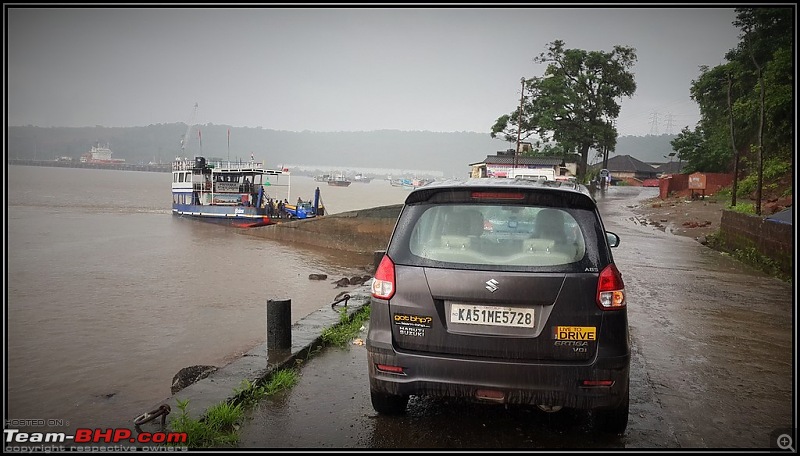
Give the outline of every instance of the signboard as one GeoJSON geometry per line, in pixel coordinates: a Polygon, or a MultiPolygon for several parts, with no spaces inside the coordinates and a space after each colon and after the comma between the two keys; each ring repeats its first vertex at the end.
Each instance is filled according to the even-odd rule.
{"type": "Polygon", "coordinates": [[[237,182],[217,182],[215,185],[215,190],[218,192],[238,192],[241,185],[237,182]]]}
{"type": "Polygon", "coordinates": [[[694,173],[689,176],[688,184],[688,188],[694,190],[705,190],[706,186],[706,178],[705,174],[701,173],[694,173]]]}
{"type": "Polygon", "coordinates": [[[215,194],[213,202],[214,204],[218,204],[237,205],[242,204],[242,195],[238,194],[215,194]]]}

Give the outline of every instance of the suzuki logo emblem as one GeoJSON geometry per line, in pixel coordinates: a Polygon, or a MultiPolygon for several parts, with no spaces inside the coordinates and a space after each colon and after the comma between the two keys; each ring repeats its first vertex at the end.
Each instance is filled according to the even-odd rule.
{"type": "Polygon", "coordinates": [[[492,279],[486,282],[487,286],[485,288],[491,292],[493,293],[494,292],[498,290],[498,286],[497,286],[499,282],[494,279],[492,279]]]}

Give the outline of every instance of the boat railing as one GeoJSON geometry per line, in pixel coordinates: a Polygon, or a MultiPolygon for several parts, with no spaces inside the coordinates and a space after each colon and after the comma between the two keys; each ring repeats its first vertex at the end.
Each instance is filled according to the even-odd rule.
{"type": "Polygon", "coordinates": [[[249,162],[233,162],[229,161],[225,162],[218,162],[209,163],[209,167],[213,168],[217,172],[252,172],[279,175],[284,174],[282,170],[278,169],[266,169],[263,162],[257,162],[253,161],[249,162]]]}
{"type": "MultiPolygon", "coordinates": [[[[263,162],[251,161],[247,162],[233,161],[215,161],[206,163],[206,167],[212,169],[216,172],[250,172],[263,174],[280,175],[285,174],[283,170],[279,169],[266,169],[263,162]]],[[[195,169],[196,165],[196,161],[187,159],[179,159],[172,162],[172,171],[186,171],[195,169]]]]}
{"type": "Polygon", "coordinates": [[[172,164],[172,171],[181,171],[192,170],[195,164],[194,160],[175,160],[172,164]]]}

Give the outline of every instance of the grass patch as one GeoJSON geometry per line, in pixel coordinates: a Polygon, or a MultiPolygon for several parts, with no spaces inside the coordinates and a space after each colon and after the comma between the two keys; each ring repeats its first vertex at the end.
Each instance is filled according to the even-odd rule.
{"type": "Polygon", "coordinates": [[[792,276],[783,272],[779,264],[770,258],[759,253],[757,249],[750,247],[752,248],[740,249],[735,249],[731,254],[734,258],[759,270],[767,274],[785,281],[790,282],[792,281],[792,276]]]}
{"type": "Polygon", "coordinates": [[[291,388],[299,381],[299,375],[297,371],[293,369],[283,369],[273,373],[267,382],[260,384],[252,382],[246,379],[242,381],[242,385],[240,389],[235,390],[234,402],[248,409],[253,407],[266,397],[291,388]]]}
{"type": "Polygon", "coordinates": [[[222,402],[208,409],[204,417],[197,419],[191,418],[186,411],[188,401],[178,401],[178,407],[181,413],[175,419],[170,422],[170,427],[173,432],[185,432],[188,438],[186,442],[179,443],[190,448],[232,448],[238,444],[238,430],[245,411],[254,407],[258,402],[266,397],[290,388],[297,383],[299,375],[295,369],[285,369],[274,372],[266,383],[260,384],[244,380],[241,388],[235,390],[234,399],[230,402],[222,402]]]}
{"type": "Polygon", "coordinates": [[[728,249],[721,237],[719,230],[706,237],[706,245],[712,249],[730,254],[735,259],[769,275],[790,283],[793,281],[793,276],[784,272],[778,263],[772,259],[759,253],[755,247],[751,247],[732,250],[728,249]]]}
{"type": "Polygon", "coordinates": [[[205,417],[199,420],[191,418],[186,411],[188,400],[184,401],[178,400],[178,407],[181,413],[170,423],[170,427],[173,432],[182,432],[187,434],[187,442],[180,443],[190,448],[225,448],[235,446],[238,442],[238,435],[236,431],[236,426],[243,416],[243,411],[240,405],[233,405],[226,403],[217,404],[208,410],[205,417]]]}
{"type": "Polygon", "coordinates": [[[706,246],[715,250],[721,251],[725,251],[724,244],[721,239],[719,230],[706,236],[706,246]]]}
{"type": "Polygon", "coordinates": [[[753,203],[737,203],[736,206],[727,205],[727,209],[740,213],[752,215],[755,215],[755,207],[753,203]]]}
{"type": "Polygon", "coordinates": [[[361,331],[364,324],[369,318],[370,312],[370,305],[365,305],[359,309],[349,318],[346,308],[342,308],[339,312],[340,316],[338,324],[323,331],[321,337],[324,344],[340,347],[345,347],[361,331]]]}

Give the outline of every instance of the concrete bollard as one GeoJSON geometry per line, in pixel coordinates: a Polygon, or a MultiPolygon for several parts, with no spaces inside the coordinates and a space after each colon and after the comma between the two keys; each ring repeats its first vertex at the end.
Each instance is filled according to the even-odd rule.
{"type": "Polygon", "coordinates": [[[291,350],[291,300],[268,300],[267,305],[267,350],[291,350]]]}

